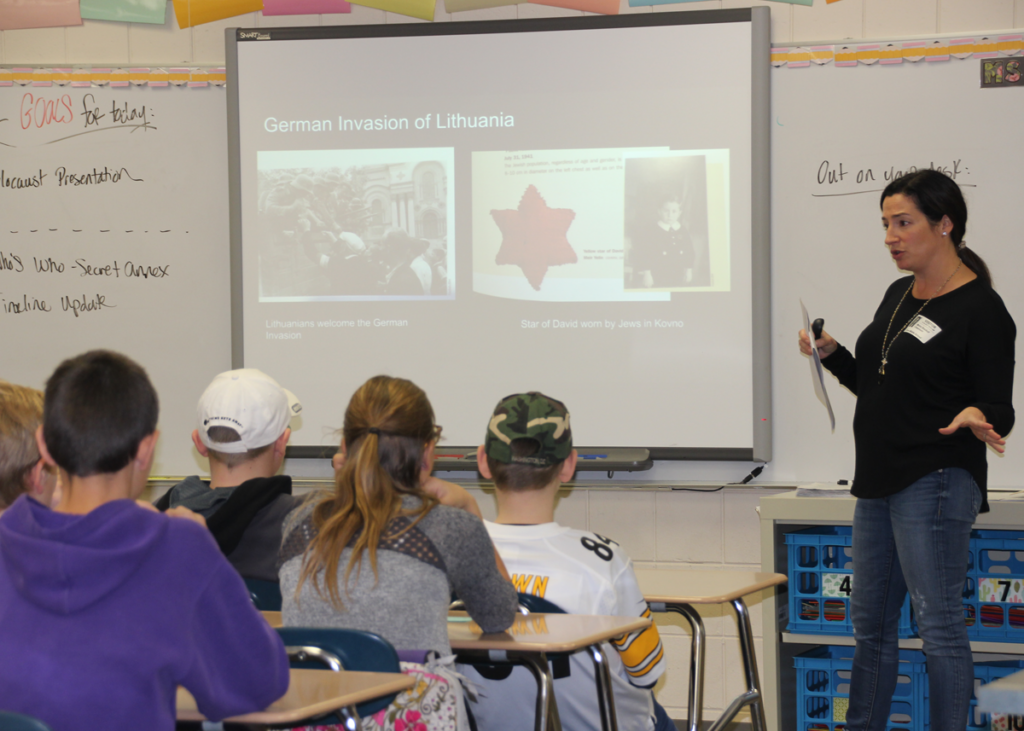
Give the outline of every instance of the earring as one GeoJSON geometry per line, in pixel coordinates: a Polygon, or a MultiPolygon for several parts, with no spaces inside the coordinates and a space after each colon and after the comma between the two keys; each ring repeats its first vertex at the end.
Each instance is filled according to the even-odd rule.
{"type": "Polygon", "coordinates": [[[941,236],[945,237],[947,236],[947,232],[942,232],[941,236]]]}

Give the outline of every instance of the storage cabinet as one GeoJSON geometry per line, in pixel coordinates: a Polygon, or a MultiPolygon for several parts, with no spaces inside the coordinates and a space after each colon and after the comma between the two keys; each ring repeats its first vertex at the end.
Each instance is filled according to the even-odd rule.
{"type": "MultiPolygon", "coordinates": [[[[789,586],[783,585],[765,599],[762,607],[764,676],[761,683],[765,694],[764,703],[768,731],[791,731],[797,727],[796,703],[797,693],[797,673],[792,659],[799,654],[823,645],[854,645],[853,636],[790,633],[786,631],[790,600],[789,586]]],[[[797,497],[796,491],[762,498],[760,504],[762,570],[788,574],[787,533],[815,526],[843,526],[852,524],[855,501],[853,497],[797,497]]],[[[1008,530],[1015,531],[1024,530],[1024,501],[1002,499],[1000,493],[990,493],[991,512],[981,515],[975,525],[975,529],[1008,530]]],[[[1024,642],[972,640],[972,648],[978,660],[985,659],[978,655],[1024,655],[1024,642]]],[[[900,647],[904,649],[921,649],[921,641],[917,638],[900,639],[900,647]]]]}

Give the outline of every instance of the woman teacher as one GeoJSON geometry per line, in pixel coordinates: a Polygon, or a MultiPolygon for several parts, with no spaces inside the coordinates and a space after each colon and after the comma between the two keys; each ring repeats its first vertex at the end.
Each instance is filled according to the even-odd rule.
{"type": "MultiPolygon", "coordinates": [[[[958,184],[939,172],[922,169],[895,179],[882,191],[881,206],[886,248],[899,269],[912,273],[889,286],[871,322],[860,335],[853,355],[826,332],[814,344],[825,366],[857,397],[853,427],[857,452],[853,493],[857,499],[853,530],[854,587],[850,604],[856,643],[846,727],[850,731],[882,731],[886,726],[898,673],[898,618],[908,589],[928,662],[931,731],[964,731],[974,684],[972,658],[962,607],[971,527],[979,511],[986,512],[987,447],[1001,453],[1015,417],[1011,402],[1016,326],[992,284],[986,264],[963,241],[968,211],[958,184]]],[[[809,356],[811,345],[806,330],[800,332],[800,350],[809,356]]]]}

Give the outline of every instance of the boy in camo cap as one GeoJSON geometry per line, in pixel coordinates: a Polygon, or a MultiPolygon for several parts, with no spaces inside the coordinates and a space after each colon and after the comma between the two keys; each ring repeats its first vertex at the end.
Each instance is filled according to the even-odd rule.
{"type": "Polygon", "coordinates": [[[485,455],[491,457],[499,464],[521,464],[544,467],[549,467],[563,462],[571,456],[575,459],[568,411],[563,403],[537,392],[509,396],[500,402],[491,418],[483,447],[485,455]],[[513,440],[524,439],[532,446],[525,451],[520,444],[513,451],[513,440]]]}
{"type": "MultiPolygon", "coordinates": [[[[558,489],[574,475],[578,455],[573,448],[569,411],[563,403],[536,391],[508,396],[497,405],[487,427],[484,443],[478,450],[478,466],[482,476],[495,482],[498,512],[495,522],[484,523],[511,575],[517,591],[543,597],[568,613],[650,617],[650,610],[639,589],[629,557],[616,542],[593,533],[563,527],[553,520],[558,489]]],[[[675,727],[654,699],[651,688],[665,670],[664,654],[657,628],[653,626],[617,639],[605,647],[609,660],[620,731],[664,731],[675,727]]],[[[462,670],[485,690],[472,705],[479,727],[494,731],[511,731],[531,727],[536,684],[528,669],[516,667],[507,679],[488,679],[469,666],[462,670]]],[[[556,676],[555,693],[563,727],[581,731],[601,729],[600,710],[594,702],[594,664],[581,653],[570,658],[568,675],[556,676]]]]}

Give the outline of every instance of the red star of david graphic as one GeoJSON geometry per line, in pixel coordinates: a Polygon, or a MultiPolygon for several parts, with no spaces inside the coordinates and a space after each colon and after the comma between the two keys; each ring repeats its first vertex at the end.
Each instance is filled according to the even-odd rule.
{"type": "Polygon", "coordinates": [[[550,209],[534,185],[530,185],[521,198],[518,209],[492,210],[491,215],[501,231],[503,239],[495,260],[497,264],[513,264],[520,267],[532,287],[539,291],[549,266],[577,263],[577,255],[567,240],[566,233],[576,215],[572,209],[550,209]]]}

